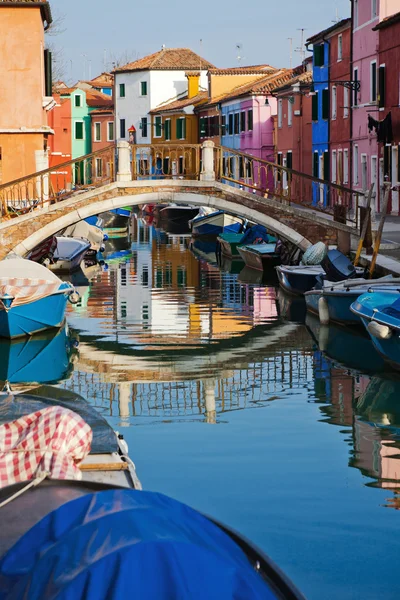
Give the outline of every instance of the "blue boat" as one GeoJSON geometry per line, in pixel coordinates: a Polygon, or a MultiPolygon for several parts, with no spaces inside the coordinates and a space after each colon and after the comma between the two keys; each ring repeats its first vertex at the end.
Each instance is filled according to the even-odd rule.
{"type": "Polygon", "coordinates": [[[191,222],[193,236],[217,236],[223,233],[240,233],[243,229],[245,220],[243,218],[231,215],[221,210],[212,213],[208,215],[194,217],[191,222]]]}
{"type": "Polygon", "coordinates": [[[60,330],[50,331],[36,335],[27,339],[5,340],[0,340],[0,381],[12,384],[56,384],[68,378],[73,369],[73,358],[77,351],[78,341],[69,331],[66,326],[60,330]]]}
{"type": "Polygon", "coordinates": [[[276,269],[280,286],[288,293],[296,295],[304,295],[304,293],[313,289],[316,285],[319,278],[323,278],[325,275],[324,269],[320,266],[316,266],[312,265],[308,266],[304,265],[295,266],[285,265],[278,265],[276,269]]]}
{"type": "Polygon", "coordinates": [[[66,306],[69,297],[75,301],[75,291],[72,285],[62,281],[45,267],[35,262],[22,259],[1,260],[0,267],[0,337],[12,339],[21,336],[28,336],[55,327],[59,328],[64,323],[66,306]]]}
{"type": "Polygon", "coordinates": [[[351,306],[351,310],[355,317],[361,320],[378,352],[396,369],[400,369],[400,289],[383,290],[372,289],[357,298],[351,306]]]}
{"type": "Polygon", "coordinates": [[[103,220],[100,216],[96,215],[94,215],[84,219],[84,220],[87,224],[95,226],[101,229],[102,229],[104,225],[104,221],[103,220]]]}

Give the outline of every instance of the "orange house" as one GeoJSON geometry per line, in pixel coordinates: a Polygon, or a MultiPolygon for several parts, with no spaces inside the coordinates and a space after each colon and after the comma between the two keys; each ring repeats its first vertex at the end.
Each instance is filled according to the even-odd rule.
{"type": "Polygon", "coordinates": [[[56,105],[53,110],[49,113],[49,124],[55,135],[49,136],[49,165],[53,170],[51,176],[51,180],[55,190],[61,187],[67,187],[67,182],[71,182],[71,166],[58,169],[58,165],[68,162],[72,160],[71,105],[71,101],[70,97],[61,97],[60,93],[54,91],[53,95],[56,105]],[[65,180],[65,185],[60,185],[64,176],[65,180]]]}
{"type": "Polygon", "coordinates": [[[0,97],[0,184],[25,176],[48,167],[48,138],[52,131],[48,124],[47,114],[54,106],[51,82],[51,53],[45,50],[44,31],[50,26],[52,19],[50,7],[48,1],[30,0],[7,0],[0,3],[0,79],[2,86],[0,97]]]}

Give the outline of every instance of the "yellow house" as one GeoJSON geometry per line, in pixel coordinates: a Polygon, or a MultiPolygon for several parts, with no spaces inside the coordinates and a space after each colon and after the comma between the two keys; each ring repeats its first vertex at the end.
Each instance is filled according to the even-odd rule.
{"type": "Polygon", "coordinates": [[[52,97],[51,68],[51,53],[45,50],[44,31],[50,26],[52,19],[49,3],[44,0],[9,0],[0,2],[0,77],[2,88],[0,95],[0,184],[25,176],[48,167],[48,155],[47,144],[48,136],[53,133],[47,123],[47,112],[53,108],[55,103],[52,97]]]}

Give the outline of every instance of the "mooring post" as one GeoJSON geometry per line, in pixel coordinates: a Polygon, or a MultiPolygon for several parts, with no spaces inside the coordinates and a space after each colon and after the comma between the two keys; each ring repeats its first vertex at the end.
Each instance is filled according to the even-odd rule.
{"type": "Polygon", "coordinates": [[[200,174],[200,181],[215,181],[214,151],[215,145],[213,141],[207,140],[202,145],[201,151],[202,153],[202,170],[200,174]]]}
{"type": "Polygon", "coordinates": [[[117,143],[118,161],[118,169],[116,177],[116,181],[122,181],[124,182],[132,180],[131,168],[130,157],[130,153],[131,149],[129,143],[125,141],[120,141],[117,143]]]}

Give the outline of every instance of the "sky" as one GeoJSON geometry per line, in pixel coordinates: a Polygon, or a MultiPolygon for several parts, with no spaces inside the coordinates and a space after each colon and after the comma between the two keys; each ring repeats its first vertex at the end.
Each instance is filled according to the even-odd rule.
{"type": "Polygon", "coordinates": [[[58,23],[59,33],[48,38],[52,46],[59,50],[63,65],[63,77],[70,85],[80,79],[88,79],[111,67],[113,62],[125,63],[159,50],[164,43],[166,47],[189,47],[216,66],[225,68],[238,65],[270,64],[276,67],[290,67],[290,42],[288,38],[293,38],[292,65],[301,64],[301,53],[295,50],[300,46],[301,28],[305,28],[304,35],[305,39],[332,25],[338,17],[343,18],[350,15],[350,0],[263,0],[219,2],[215,0],[202,0],[184,5],[176,0],[146,0],[140,3],[130,0],[50,0],[53,15],[58,23]]]}

